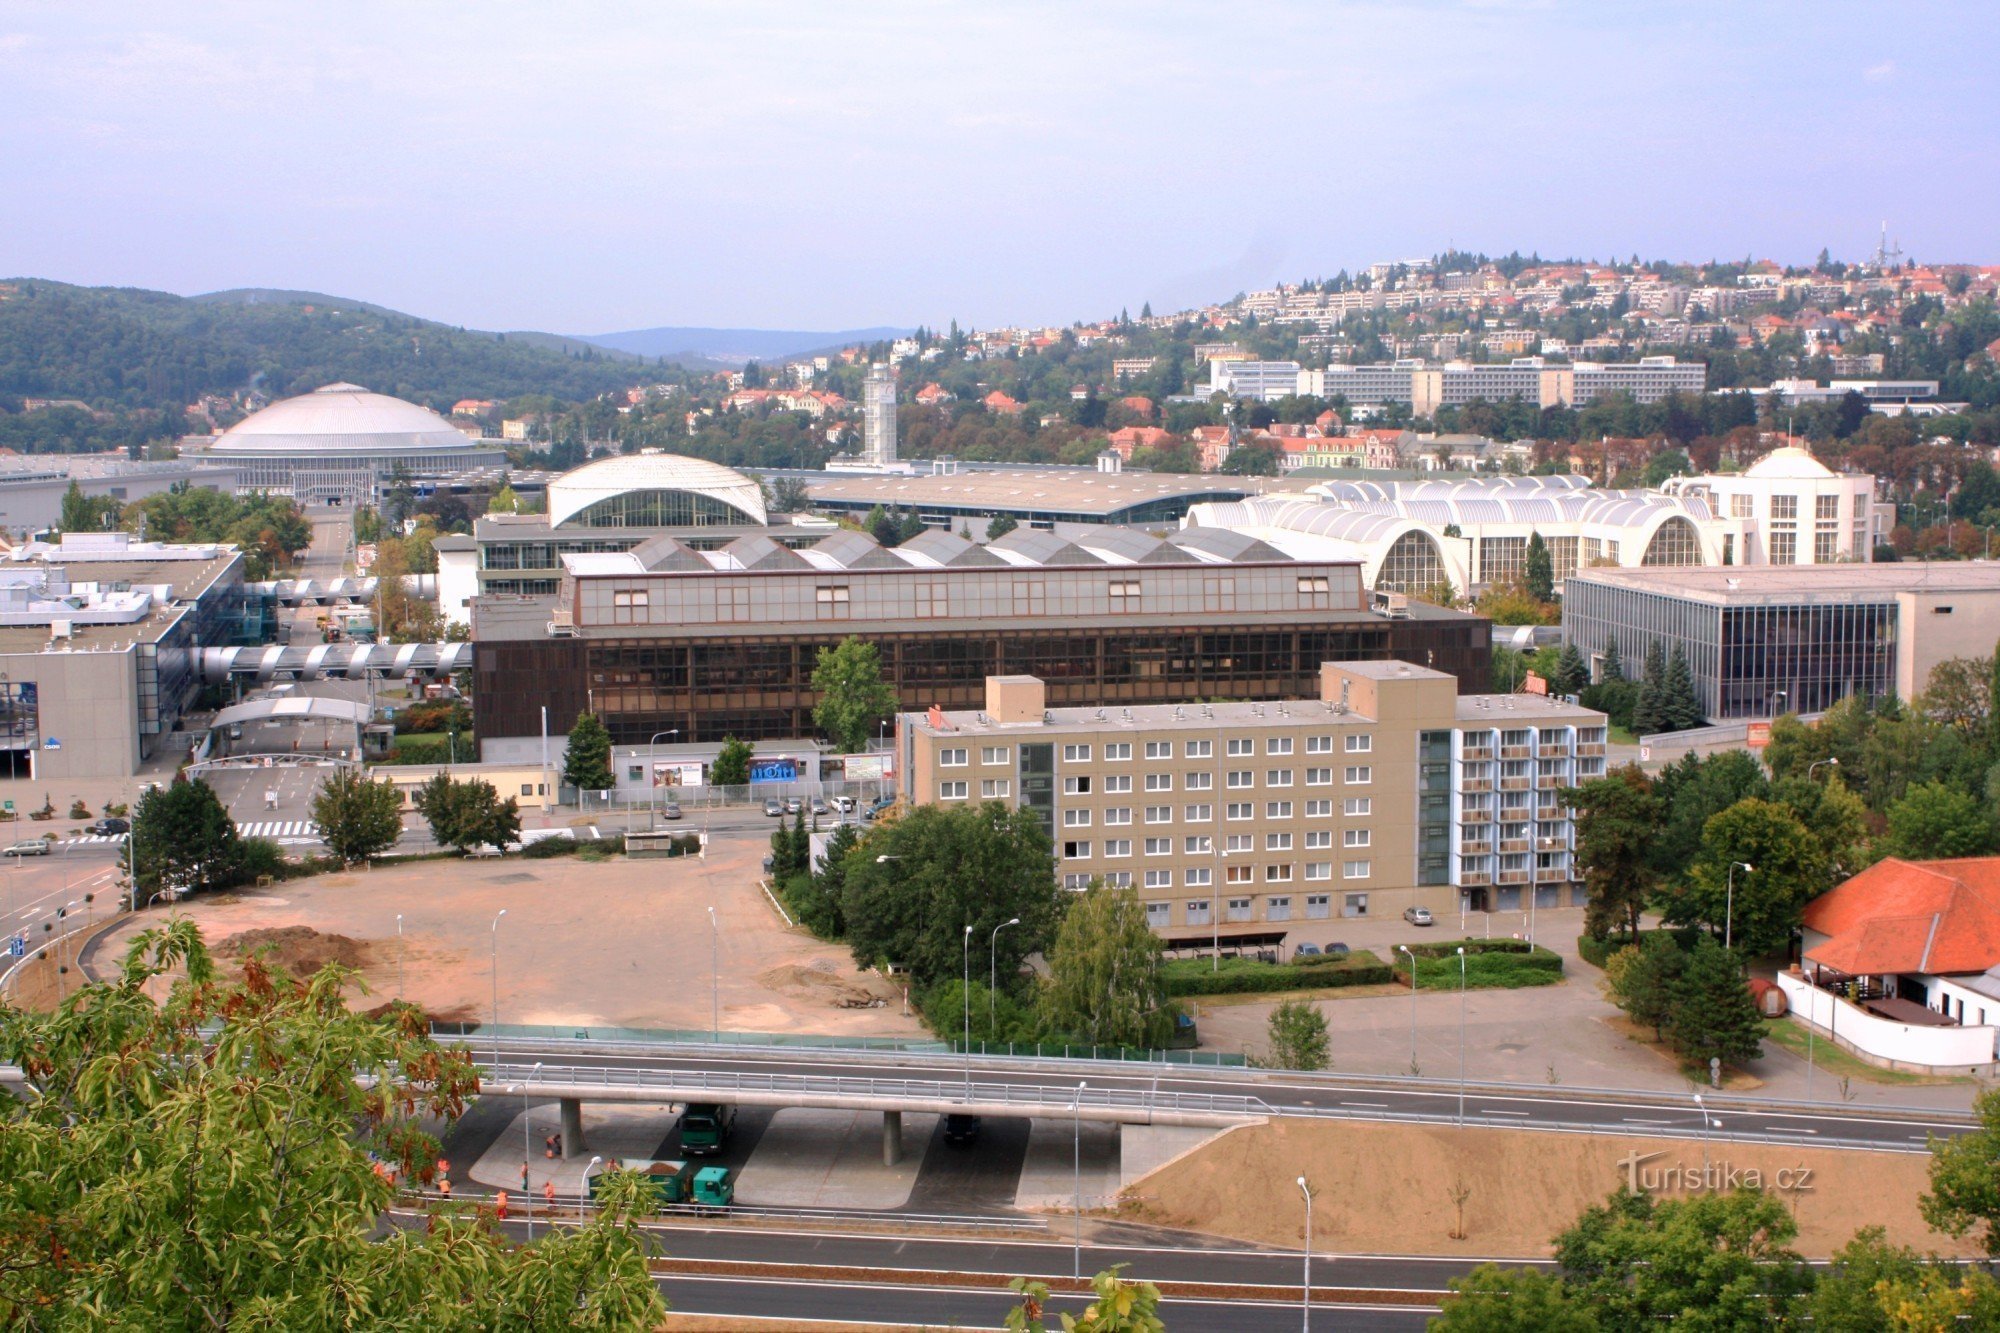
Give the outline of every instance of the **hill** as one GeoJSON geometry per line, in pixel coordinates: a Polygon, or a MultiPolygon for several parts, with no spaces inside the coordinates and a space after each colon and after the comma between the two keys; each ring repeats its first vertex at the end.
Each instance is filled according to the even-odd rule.
{"type": "Polygon", "coordinates": [[[802,331],[689,327],[663,327],[586,336],[581,340],[599,347],[651,357],[692,356],[737,367],[751,360],[766,362],[832,350],[856,344],[882,341],[907,335],[912,330],[880,327],[835,331],[802,331]]]}
{"type": "Polygon", "coordinates": [[[361,302],[317,293],[250,289],[191,298],[141,289],[84,287],[39,279],[0,280],[0,395],[77,398],[103,409],[174,409],[206,393],[226,393],[253,386],[276,398],[344,380],[443,409],[463,397],[505,399],[538,393],[576,401],[626,387],[647,377],[640,357],[554,335],[493,333],[457,328],[361,302]]]}

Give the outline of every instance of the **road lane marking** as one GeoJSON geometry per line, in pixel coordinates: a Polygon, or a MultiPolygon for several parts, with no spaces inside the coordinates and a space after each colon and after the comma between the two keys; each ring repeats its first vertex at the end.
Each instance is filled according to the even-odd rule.
{"type": "Polygon", "coordinates": [[[1782,1126],[1769,1126],[1767,1132],[1793,1134],[1816,1135],[1818,1130],[1809,1128],[1782,1126]]]}
{"type": "Polygon", "coordinates": [[[1531,1113],[1525,1110],[1515,1110],[1482,1108],[1478,1110],[1478,1114],[1528,1117],[1531,1113]]]}
{"type": "Polygon", "coordinates": [[[1338,1104],[1343,1106],[1352,1107],[1363,1109],[1388,1109],[1387,1104],[1381,1103],[1370,1103],[1350,1102],[1344,1101],[1338,1104]]]}
{"type": "Polygon", "coordinates": [[[1646,1119],[1630,1117],[1624,1117],[1624,1123],[1651,1125],[1668,1125],[1676,1123],[1668,1120],[1654,1119],[1646,1119]]]}

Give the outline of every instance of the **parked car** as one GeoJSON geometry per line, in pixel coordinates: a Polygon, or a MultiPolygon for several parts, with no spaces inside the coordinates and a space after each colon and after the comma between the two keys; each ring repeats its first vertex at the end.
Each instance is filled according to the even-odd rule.
{"type": "Polygon", "coordinates": [[[764,813],[767,817],[782,817],[785,813],[784,804],[773,797],[765,800],[763,805],[764,813]]]}
{"type": "Polygon", "coordinates": [[[1427,927],[1434,925],[1434,919],[1429,909],[1418,906],[1413,906],[1405,909],[1403,916],[1406,921],[1414,926],[1427,927]]]}
{"type": "Polygon", "coordinates": [[[855,798],[848,796],[839,796],[833,799],[833,806],[842,813],[848,813],[855,810],[857,806],[855,798]]]}
{"type": "Polygon", "coordinates": [[[1318,945],[1310,942],[1303,942],[1295,946],[1293,955],[1294,959],[1315,958],[1320,957],[1322,951],[1318,945]]]}
{"type": "Polygon", "coordinates": [[[4,855],[14,857],[44,855],[50,854],[50,844],[42,838],[15,842],[4,849],[4,855]]]}
{"type": "Polygon", "coordinates": [[[683,818],[683,812],[681,807],[677,802],[667,801],[660,807],[660,817],[667,820],[679,820],[683,818]]]}
{"type": "Polygon", "coordinates": [[[1329,942],[1324,949],[1325,955],[1330,958],[1339,959],[1348,957],[1351,951],[1348,945],[1343,942],[1329,942]]]}
{"type": "Polygon", "coordinates": [[[796,815],[802,812],[803,806],[800,798],[794,797],[785,799],[783,810],[784,815],[796,815]]]}
{"type": "Polygon", "coordinates": [[[130,825],[127,820],[119,818],[101,818],[89,826],[89,831],[93,834],[103,836],[117,836],[129,832],[130,825]]]}
{"type": "Polygon", "coordinates": [[[978,1140],[981,1128],[981,1118],[975,1115],[957,1114],[950,1114],[945,1117],[944,1136],[946,1144],[954,1146],[969,1146],[978,1140]]]}
{"type": "Polygon", "coordinates": [[[827,815],[831,812],[823,800],[816,798],[810,802],[809,811],[815,818],[827,815]]]}
{"type": "Polygon", "coordinates": [[[874,817],[891,808],[897,803],[897,798],[892,795],[885,795],[872,802],[867,808],[867,812],[870,817],[874,817]]]}

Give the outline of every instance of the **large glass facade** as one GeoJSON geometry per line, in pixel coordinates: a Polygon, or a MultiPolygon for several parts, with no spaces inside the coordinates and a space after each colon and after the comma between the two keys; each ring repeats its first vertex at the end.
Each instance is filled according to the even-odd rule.
{"type": "Polygon", "coordinates": [[[614,495],[590,504],[563,523],[565,527],[630,528],[685,527],[756,523],[756,517],[715,498],[683,490],[633,490],[614,495]]]}
{"type": "Polygon", "coordinates": [[[1422,594],[1452,580],[1435,542],[1428,534],[1418,530],[1411,530],[1396,539],[1384,557],[1373,586],[1378,591],[1422,594]]]}
{"type": "Polygon", "coordinates": [[[1642,565],[1679,566],[1698,565],[1702,563],[1698,534],[1690,521],[1679,518],[1670,518],[1660,525],[1642,557],[1642,565]]]}

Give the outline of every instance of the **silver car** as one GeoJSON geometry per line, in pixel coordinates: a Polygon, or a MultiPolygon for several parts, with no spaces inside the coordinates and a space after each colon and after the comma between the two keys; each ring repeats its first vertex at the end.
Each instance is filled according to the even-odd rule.
{"type": "Polygon", "coordinates": [[[33,856],[44,856],[50,854],[50,844],[44,839],[22,840],[7,846],[1,854],[12,857],[33,856]]]}

